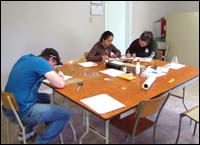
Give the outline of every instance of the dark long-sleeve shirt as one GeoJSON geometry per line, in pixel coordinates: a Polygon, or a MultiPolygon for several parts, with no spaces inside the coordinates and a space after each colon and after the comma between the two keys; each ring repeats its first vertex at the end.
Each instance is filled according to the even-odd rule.
{"type": "Polygon", "coordinates": [[[97,42],[91,49],[87,57],[86,56],[87,61],[100,61],[102,60],[102,56],[104,55],[108,55],[107,56],[111,57],[111,52],[112,52],[118,57],[122,56],[121,55],[120,49],[119,51],[112,43],[108,48],[106,48],[100,43],[102,42],[97,42]]]}
{"type": "Polygon", "coordinates": [[[146,57],[150,56],[153,50],[151,43],[145,47],[141,47],[139,44],[139,39],[135,39],[137,40],[134,40],[126,51],[126,54],[129,53],[131,54],[136,53],[136,56],[139,57],[146,57]]]}

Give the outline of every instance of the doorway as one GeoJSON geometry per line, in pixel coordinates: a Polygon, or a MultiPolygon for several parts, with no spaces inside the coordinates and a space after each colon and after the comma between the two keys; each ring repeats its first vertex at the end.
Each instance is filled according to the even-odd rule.
{"type": "Polygon", "coordinates": [[[114,34],[114,38],[113,43],[121,52],[122,56],[123,55],[130,44],[131,40],[131,36],[132,28],[131,30],[132,23],[131,25],[132,19],[131,21],[132,13],[132,2],[130,1],[105,1],[105,31],[109,30],[110,31],[114,34]]]}

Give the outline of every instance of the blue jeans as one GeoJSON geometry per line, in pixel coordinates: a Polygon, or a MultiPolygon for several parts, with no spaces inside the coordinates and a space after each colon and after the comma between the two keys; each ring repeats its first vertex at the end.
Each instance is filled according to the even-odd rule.
{"type": "Polygon", "coordinates": [[[50,98],[48,94],[42,93],[38,93],[38,97],[39,99],[38,103],[34,104],[26,113],[21,116],[21,117],[23,123],[26,127],[26,132],[28,132],[32,131],[34,126],[39,123],[46,123],[46,129],[43,134],[37,137],[35,141],[36,144],[47,144],[52,142],[55,137],[61,133],[67,123],[70,121],[71,117],[71,113],[69,110],[62,106],[50,104],[50,98]]]}

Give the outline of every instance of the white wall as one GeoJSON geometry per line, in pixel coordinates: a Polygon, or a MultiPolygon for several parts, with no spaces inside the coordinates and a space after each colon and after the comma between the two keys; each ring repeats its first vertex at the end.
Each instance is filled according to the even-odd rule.
{"type": "Polygon", "coordinates": [[[123,1],[106,1],[105,4],[105,30],[109,30],[109,31],[113,32],[114,36],[113,44],[122,52],[122,55],[125,51],[125,31],[124,31],[126,27],[125,24],[126,19],[125,15],[126,9],[126,3],[123,1]]]}
{"type": "MultiPolygon", "coordinates": [[[[51,1],[53,2],[45,1],[1,1],[1,86],[3,89],[8,76],[8,75],[13,65],[18,58],[24,54],[32,53],[38,55],[43,48],[52,47],[58,50],[61,54],[62,60],[67,60],[82,57],[83,52],[90,49],[95,42],[97,41],[104,30],[104,16],[90,16],[90,1],[51,1]]],[[[188,12],[199,11],[199,1],[151,1],[133,1],[132,10],[132,40],[139,37],[144,30],[153,30],[153,22],[164,16],[172,12],[188,12]]]]}
{"type": "Polygon", "coordinates": [[[175,12],[199,12],[199,1],[133,1],[132,12],[133,10],[132,19],[133,28],[132,31],[132,40],[138,38],[143,31],[146,30],[154,31],[154,27],[153,22],[161,18],[162,17],[166,17],[167,15],[167,14],[175,12]]]}
{"type": "Polygon", "coordinates": [[[13,65],[20,56],[31,53],[38,55],[43,48],[50,47],[57,49],[60,53],[63,60],[68,60],[81,57],[83,56],[83,52],[90,49],[95,42],[98,41],[100,36],[104,30],[104,16],[90,16],[90,1],[51,1],[53,2],[45,1],[15,1],[17,2],[9,1],[1,1],[1,87],[4,88],[6,82],[10,71],[13,65]]]}
{"type": "Polygon", "coordinates": [[[179,64],[180,63],[197,67],[199,67],[199,12],[188,12],[186,13],[170,13],[167,17],[167,35],[166,40],[171,43],[170,44],[170,49],[169,50],[167,59],[170,61],[174,55],[178,57],[179,64]]]}

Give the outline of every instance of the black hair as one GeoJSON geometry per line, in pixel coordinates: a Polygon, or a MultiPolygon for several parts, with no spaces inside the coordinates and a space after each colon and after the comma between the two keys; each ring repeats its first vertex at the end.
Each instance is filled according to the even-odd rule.
{"type": "Polygon", "coordinates": [[[113,36],[113,33],[109,31],[105,31],[101,36],[100,41],[101,42],[104,40],[108,39],[110,36],[113,36]]]}
{"type": "Polygon", "coordinates": [[[146,31],[142,33],[140,37],[141,40],[144,41],[146,41],[149,45],[153,39],[153,33],[149,31],[146,31]]]}

